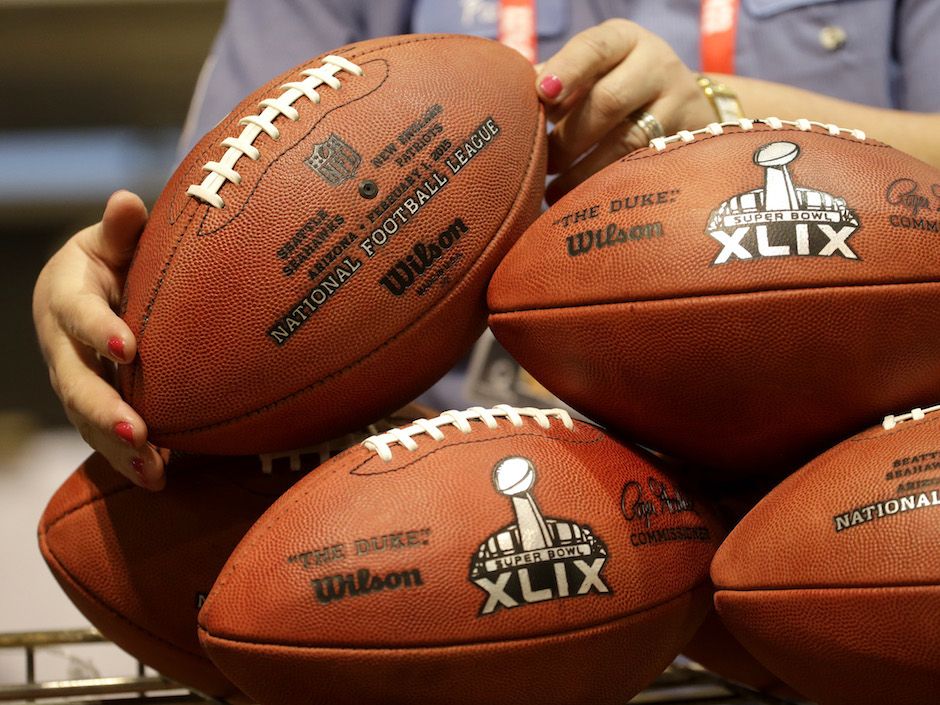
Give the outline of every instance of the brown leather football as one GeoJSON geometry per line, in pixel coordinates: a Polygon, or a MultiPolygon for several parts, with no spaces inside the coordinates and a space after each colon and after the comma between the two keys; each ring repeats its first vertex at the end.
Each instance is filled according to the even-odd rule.
{"type": "MultiPolygon", "coordinates": [[[[217,697],[231,697],[239,692],[211,663],[199,644],[196,632],[196,613],[228,556],[258,517],[305,472],[369,434],[358,433],[321,444],[319,448],[277,456],[208,457],[173,455],[167,465],[168,482],[164,491],[155,494],[139,488],[115,471],[99,453],[92,454],[64,483],[50,500],[39,524],[39,547],[57,581],[81,612],[104,635],[133,656],[180,683],[217,697]]],[[[373,427],[383,429],[412,420],[419,407],[411,405],[373,427]]]]}
{"type": "Polygon", "coordinates": [[[751,655],[729,632],[713,609],[708,614],[701,626],[682,650],[683,655],[693,660],[708,670],[728,681],[744,685],[755,690],[782,698],[803,699],[795,691],[784,683],[751,655]]]}
{"type": "Polygon", "coordinates": [[[489,287],[490,325],[499,340],[546,388],[590,417],[647,446],[730,474],[790,471],[834,443],[877,422],[884,414],[940,397],[940,360],[931,331],[940,326],[940,170],[858,133],[804,121],[766,119],[663,138],[608,167],[562,198],[523,235],[497,270],[489,287]]]}
{"type": "Polygon", "coordinates": [[[720,536],[715,519],[675,485],[650,457],[559,411],[501,407],[447,413],[374,438],[332,459],[291,489],[260,519],[231,556],[199,615],[201,639],[213,660],[242,690],[266,705],[397,703],[493,704],[498,703],[622,703],[656,677],[691,636],[705,615],[710,593],[708,566],[720,536]]]}
{"type": "Polygon", "coordinates": [[[138,340],[138,359],[121,369],[121,392],[147,422],[152,440],[165,447],[203,453],[258,453],[297,447],[337,436],[391,411],[426,390],[466,352],[485,326],[485,290],[494,269],[516,238],[537,217],[543,192],[546,148],[545,126],[532,67],[516,52],[493,41],[457,35],[409,35],[367,41],[343,47],[288,71],[250,95],[193,149],[174,174],[153,209],[128,275],[124,316],[138,340]]]}
{"type": "Polygon", "coordinates": [[[874,704],[917,705],[930,701],[940,681],[940,563],[937,559],[940,518],[940,410],[894,419],[842,442],[791,476],[754,508],[729,535],[715,557],[711,572],[716,588],[715,604],[723,622],[748,650],[779,677],[820,705],[874,704]]]}

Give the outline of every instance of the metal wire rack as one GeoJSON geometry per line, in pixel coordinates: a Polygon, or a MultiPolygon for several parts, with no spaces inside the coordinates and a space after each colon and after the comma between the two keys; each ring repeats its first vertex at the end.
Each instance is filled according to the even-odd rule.
{"type": "MultiPolygon", "coordinates": [[[[19,649],[23,651],[25,676],[23,683],[0,685],[0,702],[19,703],[40,703],[44,705],[91,705],[98,703],[105,705],[196,705],[205,703],[225,705],[223,702],[187,688],[159,675],[147,675],[144,664],[138,662],[136,675],[132,676],[60,681],[37,681],[35,660],[37,649],[66,645],[108,643],[97,630],[89,628],[76,630],[0,633],[0,649],[19,649]]],[[[629,701],[629,705],[692,705],[702,703],[713,705],[789,705],[793,704],[724,680],[681,656],[648,688],[629,701]]]]}

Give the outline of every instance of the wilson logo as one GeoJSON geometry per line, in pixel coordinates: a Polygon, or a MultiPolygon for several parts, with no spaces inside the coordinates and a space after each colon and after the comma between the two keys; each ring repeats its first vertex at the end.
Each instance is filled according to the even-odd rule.
{"type": "Polygon", "coordinates": [[[414,245],[411,253],[396,262],[378,282],[395,296],[401,296],[413,286],[417,278],[422,276],[469,230],[462,220],[458,216],[448,228],[440,233],[432,243],[419,242],[414,245]]]}
{"type": "Polygon", "coordinates": [[[568,256],[574,257],[588,253],[593,249],[597,250],[615,245],[662,237],[663,233],[662,222],[637,225],[624,229],[613,223],[608,224],[605,228],[589,229],[566,237],[568,256]]]}
{"type": "Polygon", "coordinates": [[[408,570],[381,575],[371,573],[368,569],[360,569],[354,574],[339,574],[311,580],[313,589],[318,602],[325,605],[349,597],[360,597],[384,591],[420,587],[423,583],[419,569],[413,568],[408,570]]]}

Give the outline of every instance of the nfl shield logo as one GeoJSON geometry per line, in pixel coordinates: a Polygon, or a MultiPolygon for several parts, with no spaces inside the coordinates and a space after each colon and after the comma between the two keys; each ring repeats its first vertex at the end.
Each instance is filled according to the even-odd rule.
{"type": "Polygon", "coordinates": [[[304,161],[310,168],[332,186],[336,186],[354,177],[361,162],[361,156],[349,145],[334,133],[323,142],[315,144],[311,155],[304,161]]]}

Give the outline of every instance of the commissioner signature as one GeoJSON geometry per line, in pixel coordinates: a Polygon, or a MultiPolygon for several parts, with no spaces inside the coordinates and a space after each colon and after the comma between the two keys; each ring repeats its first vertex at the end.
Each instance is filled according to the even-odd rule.
{"type": "MultiPolygon", "coordinates": [[[[921,187],[915,180],[908,178],[898,178],[889,184],[885,192],[885,199],[888,204],[904,206],[912,216],[916,216],[921,210],[932,210],[930,198],[920,191],[921,187]]],[[[931,184],[930,193],[940,201],[940,184],[931,184]]]]}

